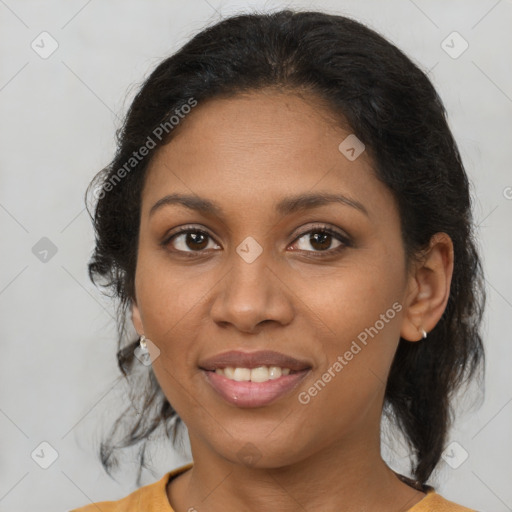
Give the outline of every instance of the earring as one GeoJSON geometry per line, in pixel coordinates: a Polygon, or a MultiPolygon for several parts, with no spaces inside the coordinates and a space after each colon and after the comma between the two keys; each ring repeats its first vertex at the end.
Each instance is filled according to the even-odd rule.
{"type": "Polygon", "coordinates": [[[146,366],[150,366],[160,355],[160,351],[158,347],[150,340],[143,335],[140,335],[139,341],[139,345],[135,348],[134,353],[135,357],[143,364],[146,366]],[[148,341],[151,347],[151,354],[148,345],[148,341]]]}
{"type": "Polygon", "coordinates": [[[152,362],[147,344],[148,339],[142,334],[139,339],[139,345],[135,348],[134,352],[134,356],[145,366],[150,366],[152,362]]]}
{"type": "Polygon", "coordinates": [[[427,332],[422,328],[421,327],[420,331],[422,335],[422,338],[425,339],[427,338],[427,332]]]}

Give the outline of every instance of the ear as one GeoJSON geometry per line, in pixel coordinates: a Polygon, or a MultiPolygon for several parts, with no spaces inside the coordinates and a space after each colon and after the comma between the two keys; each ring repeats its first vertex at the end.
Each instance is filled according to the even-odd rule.
{"type": "Polygon", "coordinates": [[[132,322],[136,331],[140,335],[144,334],[144,330],[140,312],[139,308],[135,299],[133,299],[131,304],[131,308],[132,322]]]}
{"type": "Polygon", "coordinates": [[[436,233],[430,240],[429,248],[425,251],[419,261],[414,263],[408,282],[408,290],[400,336],[409,341],[418,341],[422,339],[421,329],[424,329],[427,333],[433,329],[440,319],[446,307],[449,298],[454,259],[452,239],[445,233],[436,233]]]}

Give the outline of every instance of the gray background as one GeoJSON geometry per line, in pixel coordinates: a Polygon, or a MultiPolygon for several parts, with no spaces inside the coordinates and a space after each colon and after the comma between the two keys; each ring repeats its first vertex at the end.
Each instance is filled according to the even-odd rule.
{"type": "MultiPolygon", "coordinates": [[[[114,147],[114,133],[137,85],[162,58],[175,50],[200,29],[228,14],[255,9],[272,10],[288,6],[346,14],[367,23],[393,41],[429,74],[447,106],[450,122],[473,185],[474,210],[486,271],[488,302],[484,331],[488,361],[485,398],[481,407],[465,407],[472,402],[467,392],[460,402],[465,408],[451,433],[446,457],[431,481],[445,497],[483,511],[512,511],[512,390],[510,372],[511,353],[512,279],[510,221],[512,217],[511,131],[512,95],[512,30],[512,4],[511,0],[453,1],[396,0],[392,1],[245,2],[211,0],[169,1],[28,1],[0,0],[0,220],[2,239],[0,274],[1,347],[0,428],[0,511],[64,511],[95,501],[120,498],[135,489],[133,460],[127,456],[117,482],[105,475],[95,454],[98,439],[120,410],[123,395],[115,358],[115,333],[112,305],[90,284],[85,270],[93,245],[93,235],[82,197],[92,176],[110,160],[114,147]],[[45,30],[59,45],[53,54],[43,59],[31,46],[33,40],[40,53],[51,49],[51,40],[40,35],[45,30]],[[443,41],[456,30],[470,46],[455,59],[464,42],[453,36],[443,41]],[[52,449],[59,457],[45,470],[38,464],[51,462],[52,449]],[[58,251],[53,253],[42,237],[47,237],[58,251]]],[[[144,472],[144,485],[161,477],[163,473],[188,461],[189,454],[174,452],[168,443],[153,451],[153,474],[144,472]]],[[[386,443],[383,450],[395,469],[405,465],[403,446],[386,443]]]]}

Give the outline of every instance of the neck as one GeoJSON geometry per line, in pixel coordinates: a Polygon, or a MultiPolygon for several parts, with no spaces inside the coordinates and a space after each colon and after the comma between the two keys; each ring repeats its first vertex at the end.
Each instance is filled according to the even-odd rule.
{"type": "Polygon", "coordinates": [[[299,461],[279,467],[248,467],[239,463],[233,463],[211,451],[191,436],[191,444],[194,461],[193,468],[180,476],[168,490],[169,501],[177,512],[192,510],[215,512],[230,510],[259,511],[273,509],[288,512],[300,510],[347,511],[406,511],[426,495],[412,488],[400,480],[381,458],[379,437],[369,442],[367,438],[345,440],[341,443],[330,444],[320,451],[299,461]]]}

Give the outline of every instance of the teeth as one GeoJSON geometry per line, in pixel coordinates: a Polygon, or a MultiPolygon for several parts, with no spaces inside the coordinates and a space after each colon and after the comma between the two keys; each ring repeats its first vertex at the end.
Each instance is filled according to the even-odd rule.
{"type": "Polygon", "coordinates": [[[251,379],[251,370],[246,368],[235,368],[233,373],[233,377],[232,378],[236,381],[247,381],[251,379]]]}
{"type": "Polygon", "coordinates": [[[284,375],[285,376],[290,374],[290,368],[283,368],[275,366],[261,366],[253,369],[237,367],[227,367],[223,369],[219,368],[215,369],[215,373],[222,375],[231,380],[240,381],[262,382],[277,379],[284,375]]]}

